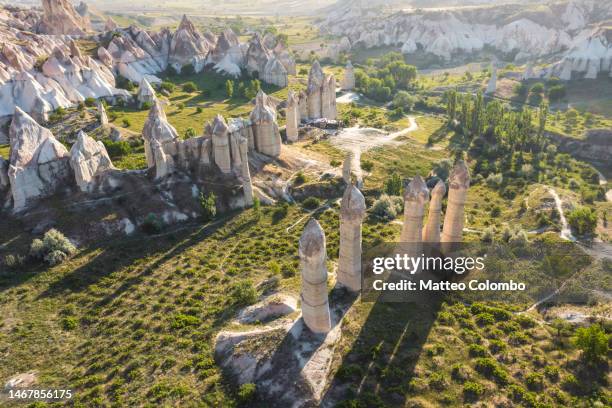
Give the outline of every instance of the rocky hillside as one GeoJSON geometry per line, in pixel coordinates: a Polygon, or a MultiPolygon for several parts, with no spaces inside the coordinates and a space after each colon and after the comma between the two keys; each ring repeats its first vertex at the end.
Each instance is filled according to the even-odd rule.
{"type": "MultiPolygon", "coordinates": [[[[601,72],[610,72],[610,61],[612,51],[607,30],[603,28],[612,16],[612,3],[589,0],[573,0],[568,2],[526,7],[520,3],[511,5],[406,10],[385,14],[380,12],[380,6],[369,2],[338,2],[320,26],[322,31],[340,37],[345,37],[352,47],[398,46],[406,54],[423,51],[448,60],[455,54],[478,52],[489,46],[506,55],[507,59],[518,61],[535,60],[553,55],[572,71],[592,78],[601,72]]],[[[563,68],[560,63],[554,67],[554,73],[559,75],[563,68]]]]}

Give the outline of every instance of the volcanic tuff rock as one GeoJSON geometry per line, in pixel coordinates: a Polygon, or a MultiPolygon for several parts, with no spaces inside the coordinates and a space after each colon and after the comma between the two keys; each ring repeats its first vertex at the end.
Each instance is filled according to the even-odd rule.
{"type": "Polygon", "coordinates": [[[11,150],[8,174],[11,187],[14,209],[19,211],[27,206],[30,202],[42,197],[52,194],[65,184],[70,178],[69,154],[66,148],[58,141],[49,130],[41,126],[22,110],[17,108],[14,115],[10,129],[11,150]]]}
{"type": "MultiPolygon", "coordinates": [[[[89,97],[100,98],[129,98],[129,92],[115,88],[115,79],[110,69],[100,62],[82,54],[74,41],[61,36],[38,35],[29,31],[33,12],[17,11],[0,8],[0,39],[3,44],[0,48],[0,117],[11,116],[17,107],[41,120],[45,119],[47,113],[60,107],[73,106],[89,97]]],[[[0,141],[6,135],[0,130],[0,141]]]]}
{"type": "Polygon", "coordinates": [[[38,28],[41,33],[48,34],[60,35],[64,34],[69,35],[82,35],[91,30],[91,24],[86,14],[83,15],[79,14],[68,0],[42,0],[43,12],[43,16],[38,28]]]}
{"type": "Polygon", "coordinates": [[[101,141],[96,141],[80,130],[77,140],[70,150],[70,164],[74,173],[77,186],[84,192],[91,191],[95,185],[94,180],[95,176],[109,170],[114,169],[105,147],[101,141]]]}
{"type": "Polygon", "coordinates": [[[259,152],[272,157],[279,157],[282,143],[278,126],[276,119],[276,112],[267,102],[267,96],[264,92],[260,90],[256,98],[256,106],[250,115],[250,119],[253,125],[253,130],[255,145],[255,149],[259,152]]]}
{"type": "Polygon", "coordinates": [[[211,65],[215,71],[239,78],[242,68],[251,73],[257,71],[264,81],[270,79],[276,84],[283,84],[287,79],[278,76],[283,72],[274,64],[270,64],[267,71],[265,66],[276,57],[288,73],[295,73],[295,63],[286,47],[278,44],[273,48],[267,48],[257,33],[248,44],[241,44],[236,34],[230,29],[226,29],[218,37],[208,31],[202,34],[188,18],[184,16],[178,29],[173,33],[166,29],[156,32],[149,32],[133,26],[125,29],[114,29],[111,38],[111,32],[107,33],[109,44],[107,48],[99,47],[98,56],[107,66],[112,67],[120,74],[134,82],[140,83],[144,76],[152,83],[160,82],[156,75],[163,71],[170,65],[179,72],[185,65],[192,65],[196,73],[200,72],[206,65],[211,65]]]}
{"type": "Polygon", "coordinates": [[[162,146],[168,145],[168,150],[175,154],[174,142],[178,139],[178,134],[176,130],[168,121],[165,112],[161,103],[158,99],[155,99],[149,112],[147,120],[144,125],[142,135],[145,142],[144,148],[148,166],[150,169],[156,165],[154,150],[153,146],[156,142],[162,146]]]}
{"type": "Polygon", "coordinates": [[[155,102],[156,96],[155,92],[151,85],[145,77],[140,83],[137,95],[137,99],[140,107],[141,107],[145,104],[151,104],[151,105],[155,102]]]}
{"type": "Polygon", "coordinates": [[[550,4],[537,8],[522,5],[487,6],[451,9],[432,9],[405,11],[386,14],[371,2],[341,2],[328,13],[328,17],[320,25],[322,30],[333,35],[348,38],[352,46],[374,47],[383,46],[399,46],[404,53],[412,53],[420,49],[448,60],[456,53],[481,51],[487,45],[509,55],[513,55],[515,60],[530,60],[556,54],[561,60],[552,71],[542,72],[542,76],[562,75],[570,80],[572,71],[590,79],[600,72],[610,72],[610,34],[605,34],[606,20],[612,18],[612,3],[589,0],[573,0],[562,4],[550,4]]]}

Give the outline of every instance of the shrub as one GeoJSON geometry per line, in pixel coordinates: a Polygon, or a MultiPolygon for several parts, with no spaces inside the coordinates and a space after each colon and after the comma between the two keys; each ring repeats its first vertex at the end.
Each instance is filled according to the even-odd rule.
{"type": "Polygon", "coordinates": [[[15,268],[23,265],[25,261],[25,257],[21,255],[17,255],[9,254],[4,257],[4,258],[3,262],[6,267],[11,268],[15,268]]]}
{"type": "Polygon", "coordinates": [[[65,330],[73,330],[77,328],[78,324],[78,322],[76,318],[72,316],[66,316],[68,317],[64,317],[61,321],[62,328],[65,330]]]}
{"type": "Polygon", "coordinates": [[[566,95],[566,90],[565,86],[561,85],[556,85],[549,88],[548,93],[549,99],[554,102],[563,99],[566,95]]]}
{"type": "Polygon", "coordinates": [[[128,128],[131,126],[131,123],[129,119],[125,118],[122,121],[122,123],[123,127],[128,128]]]}
{"type": "Polygon", "coordinates": [[[302,206],[306,209],[313,210],[319,207],[320,205],[320,201],[318,198],[314,197],[308,197],[307,199],[302,202],[302,206]]]}
{"type": "Polygon", "coordinates": [[[30,255],[35,258],[40,259],[52,266],[56,265],[61,263],[76,252],[76,248],[62,233],[55,229],[51,229],[44,234],[43,239],[35,239],[30,246],[30,255]]]}
{"type": "Polygon", "coordinates": [[[493,380],[501,385],[506,385],[509,380],[509,375],[494,359],[490,358],[480,358],[476,360],[475,367],[477,371],[486,377],[493,380]]]}
{"type": "Polygon", "coordinates": [[[544,368],[544,375],[550,380],[554,382],[558,381],[559,379],[560,371],[559,367],[549,365],[544,368]]]}
{"type": "Polygon", "coordinates": [[[520,326],[515,322],[501,322],[498,327],[505,333],[507,334],[521,330],[520,326]]]}
{"type": "Polygon", "coordinates": [[[196,113],[199,114],[201,114],[203,112],[203,108],[199,106],[196,109],[196,113]]]}
{"type": "Polygon", "coordinates": [[[448,385],[448,384],[446,379],[442,373],[436,373],[438,372],[430,374],[429,381],[428,380],[429,386],[430,388],[436,390],[440,391],[445,389],[448,385]]]}
{"type": "Polygon", "coordinates": [[[569,224],[574,232],[580,235],[592,234],[594,232],[597,225],[597,215],[595,211],[587,207],[578,207],[573,210],[567,215],[567,219],[569,224]]]}
{"type": "Polygon", "coordinates": [[[438,321],[439,323],[444,325],[451,326],[455,323],[455,318],[453,314],[449,312],[445,311],[443,311],[438,313],[438,321]]]}
{"type": "Polygon", "coordinates": [[[103,143],[108,153],[111,158],[117,158],[126,155],[130,154],[132,152],[132,148],[130,144],[125,140],[121,141],[113,141],[108,139],[104,139],[103,143]]]}
{"type": "Polygon", "coordinates": [[[196,316],[179,313],[173,316],[172,321],[170,325],[171,328],[177,330],[183,329],[192,326],[198,326],[200,323],[200,319],[196,316]]]}
{"type": "Polygon", "coordinates": [[[272,219],[273,223],[278,223],[278,222],[286,217],[288,213],[289,207],[287,203],[285,202],[273,210],[272,215],[272,219]]]}
{"type": "Polygon", "coordinates": [[[171,82],[167,81],[165,81],[161,83],[160,88],[162,90],[164,90],[170,93],[174,92],[175,88],[175,84],[171,82]]]}
{"type": "Polygon", "coordinates": [[[294,184],[297,185],[298,185],[302,184],[306,182],[306,177],[302,171],[299,171],[296,175],[294,180],[294,184]]]}
{"type": "Polygon", "coordinates": [[[241,281],[234,284],[231,289],[231,297],[234,303],[240,305],[246,306],[252,304],[256,302],[258,297],[257,292],[251,280],[244,280],[246,281],[241,281]]]}
{"type": "Polygon", "coordinates": [[[192,93],[196,91],[197,89],[197,85],[193,82],[189,81],[191,82],[187,82],[182,85],[182,90],[187,93],[192,93]]]}
{"type": "Polygon", "coordinates": [[[371,172],[374,166],[374,163],[371,161],[367,160],[363,160],[361,164],[362,171],[363,170],[367,172],[371,172]]]}
{"type": "Polygon", "coordinates": [[[135,85],[128,79],[120,75],[118,75],[116,79],[116,86],[117,88],[124,89],[130,92],[131,92],[135,89],[135,85]]]}
{"type": "Polygon", "coordinates": [[[476,322],[481,326],[487,326],[495,323],[495,318],[492,314],[485,312],[478,314],[475,318],[476,322]]]}
{"type": "Polygon", "coordinates": [[[377,217],[384,220],[392,220],[396,218],[398,214],[398,204],[393,197],[383,194],[379,199],[375,201],[372,207],[372,213],[377,217]]]}
{"type": "Polygon", "coordinates": [[[216,204],[216,198],[215,194],[211,192],[211,193],[207,195],[203,193],[200,193],[199,199],[202,212],[203,221],[208,222],[212,220],[216,217],[217,213],[216,204]]]}
{"type": "Polygon", "coordinates": [[[484,386],[480,384],[475,382],[468,381],[464,383],[463,390],[463,394],[465,398],[472,401],[477,399],[484,394],[485,390],[484,386]]]}
{"type": "Polygon", "coordinates": [[[500,172],[495,174],[491,173],[486,179],[486,182],[488,186],[492,188],[496,188],[500,186],[503,182],[503,176],[500,172]]]}
{"type": "Polygon", "coordinates": [[[141,227],[144,232],[148,234],[156,234],[161,232],[163,225],[161,220],[153,213],[149,213],[145,218],[141,227]]]}
{"type": "Polygon", "coordinates": [[[594,324],[587,328],[580,328],[576,331],[576,335],[574,339],[574,343],[583,353],[583,357],[587,362],[594,363],[604,359],[607,355],[609,350],[609,336],[599,324],[594,324]]]}
{"type": "Polygon", "coordinates": [[[465,366],[463,364],[457,363],[451,367],[451,376],[455,381],[459,382],[463,382],[469,379],[469,373],[465,366]]]}
{"type": "Polygon", "coordinates": [[[92,97],[88,97],[84,100],[84,104],[88,107],[92,107],[96,105],[96,99],[92,97]]]}
{"type": "Polygon", "coordinates": [[[255,384],[251,383],[247,383],[241,385],[238,391],[238,399],[241,404],[250,404],[255,400],[257,391],[255,384]]]}
{"type": "Polygon", "coordinates": [[[538,373],[531,373],[526,376],[525,381],[527,385],[527,387],[531,390],[538,391],[542,389],[544,384],[544,378],[542,374],[538,373]]]}
{"type": "Polygon", "coordinates": [[[187,139],[191,138],[196,137],[196,131],[194,128],[190,127],[185,131],[185,139],[187,139]]]}
{"type": "Polygon", "coordinates": [[[477,344],[471,344],[469,347],[469,355],[472,357],[484,357],[488,354],[484,346],[477,344]]]}
{"type": "Polygon", "coordinates": [[[150,110],[152,106],[152,103],[147,101],[147,102],[142,103],[140,109],[144,111],[145,110],[150,110]]]}
{"type": "Polygon", "coordinates": [[[496,354],[505,350],[507,346],[506,345],[503,341],[495,339],[489,341],[489,349],[491,353],[496,354]]]}

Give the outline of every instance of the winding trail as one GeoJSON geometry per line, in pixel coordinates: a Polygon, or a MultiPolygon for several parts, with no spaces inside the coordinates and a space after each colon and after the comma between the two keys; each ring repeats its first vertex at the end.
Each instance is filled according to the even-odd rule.
{"type": "Polygon", "coordinates": [[[334,146],[344,151],[352,153],[354,158],[352,165],[352,170],[360,183],[363,178],[360,164],[362,153],[371,149],[388,144],[398,143],[395,139],[408,134],[417,130],[418,127],[415,116],[408,116],[409,126],[401,131],[390,133],[385,132],[379,129],[371,128],[350,127],[342,130],[336,135],[330,138],[330,143],[334,146]]]}

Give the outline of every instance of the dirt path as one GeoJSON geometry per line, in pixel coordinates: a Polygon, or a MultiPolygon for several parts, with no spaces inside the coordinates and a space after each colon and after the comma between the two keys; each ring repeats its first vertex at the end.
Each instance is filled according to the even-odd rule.
{"type": "Polygon", "coordinates": [[[334,146],[347,152],[352,152],[354,156],[352,172],[357,176],[358,181],[362,181],[362,172],[360,164],[361,160],[360,158],[362,153],[371,149],[381,146],[391,144],[400,144],[395,139],[405,135],[418,129],[416,118],[412,116],[408,116],[409,123],[408,127],[400,131],[392,133],[388,133],[378,129],[372,128],[363,128],[355,127],[345,128],[336,135],[330,138],[330,143],[334,146]]]}

